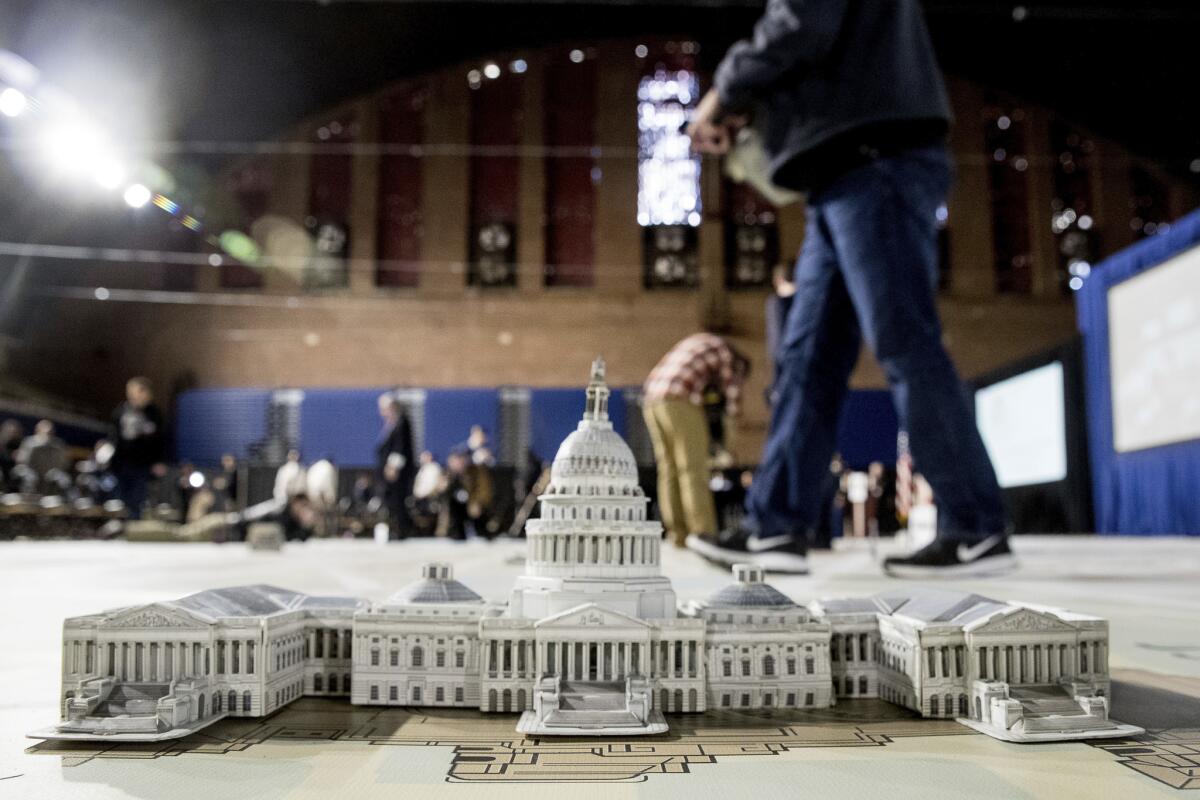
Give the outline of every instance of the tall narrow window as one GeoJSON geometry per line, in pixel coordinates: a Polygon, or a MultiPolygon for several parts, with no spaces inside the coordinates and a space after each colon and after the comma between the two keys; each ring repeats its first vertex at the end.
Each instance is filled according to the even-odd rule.
{"type": "Polygon", "coordinates": [[[1032,290],[1032,247],[1029,226],[1028,193],[1026,174],[1031,165],[1026,154],[1026,116],[1023,109],[998,106],[990,108],[985,126],[985,152],[990,164],[989,173],[991,188],[996,288],[999,293],[1029,294],[1032,290]]]}
{"type": "Polygon", "coordinates": [[[524,86],[522,74],[505,70],[497,64],[486,64],[480,76],[471,82],[470,111],[470,141],[472,148],[470,162],[470,227],[468,284],[479,287],[511,287],[516,285],[516,247],[519,206],[519,189],[522,99],[524,86]]]}
{"type": "Polygon", "coordinates": [[[1064,291],[1078,290],[1089,275],[1097,254],[1094,226],[1092,188],[1092,163],[1095,146],[1090,138],[1057,119],[1050,126],[1050,151],[1055,157],[1053,177],[1054,194],[1050,224],[1058,244],[1058,274],[1060,287],[1064,291]]]}
{"type": "MultiPolygon", "coordinates": [[[[270,194],[272,187],[272,175],[269,162],[264,158],[258,158],[233,170],[229,178],[229,190],[232,196],[236,215],[235,228],[243,233],[251,234],[255,223],[268,212],[270,194]]],[[[219,284],[222,288],[241,289],[263,287],[262,272],[252,264],[247,264],[231,257],[223,256],[219,269],[219,284]]]]}
{"type": "Polygon", "coordinates": [[[310,288],[330,288],[346,286],[348,282],[347,262],[350,238],[349,222],[352,194],[353,156],[346,147],[356,139],[357,123],[351,118],[333,120],[317,129],[314,135],[316,150],[310,160],[310,180],[309,213],[304,222],[312,241],[312,256],[300,277],[303,286],[310,288]]]}
{"type": "Polygon", "coordinates": [[[587,287],[593,283],[593,217],[595,202],[595,182],[601,178],[601,168],[592,151],[595,141],[595,115],[598,60],[590,58],[575,59],[583,51],[556,52],[548,58],[545,72],[544,143],[548,150],[545,160],[545,285],[560,287],[587,287]]]}
{"type": "Polygon", "coordinates": [[[668,69],[661,66],[641,79],[638,90],[638,222],[644,229],[644,284],[647,288],[695,286],[698,282],[697,253],[697,230],[701,222],[700,157],[690,151],[690,140],[681,130],[699,97],[699,82],[695,72],[685,69],[668,69]]]}
{"type": "Polygon", "coordinates": [[[424,138],[424,112],[427,95],[424,86],[405,85],[382,99],[379,105],[379,140],[385,148],[379,163],[379,183],[377,213],[377,248],[376,285],[383,287],[415,287],[419,284],[423,226],[422,210],[423,160],[418,150],[424,138]]]}
{"type": "Polygon", "coordinates": [[[728,288],[757,288],[766,286],[770,281],[773,269],[780,257],[776,208],[749,185],[728,180],[723,181],[725,232],[725,283],[728,288]]]}
{"type": "Polygon", "coordinates": [[[1136,237],[1140,239],[1167,232],[1170,228],[1170,214],[1169,188],[1163,179],[1144,166],[1136,165],[1131,170],[1131,188],[1134,195],[1130,202],[1131,210],[1130,226],[1136,237]]]}

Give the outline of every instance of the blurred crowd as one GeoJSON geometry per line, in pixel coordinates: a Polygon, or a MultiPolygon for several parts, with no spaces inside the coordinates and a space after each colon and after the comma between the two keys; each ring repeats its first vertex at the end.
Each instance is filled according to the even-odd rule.
{"type": "Polygon", "coordinates": [[[305,464],[298,449],[291,449],[280,466],[243,464],[231,453],[223,454],[217,467],[201,468],[189,462],[170,463],[164,417],[145,378],[133,378],[127,383],[125,400],[112,413],[108,433],[87,449],[69,445],[57,434],[54,422],[43,418],[29,432],[14,418],[0,424],[0,515],[13,523],[2,533],[19,536],[29,532],[29,517],[54,520],[48,535],[115,535],[127,530],[168,530],[190,526],[205,538],[243,540],[251,524],[263,522],[278,523],[286,540],[304,540],[314,536],[371,537],[385,541],[432,535],[461,540],[474,537],[490,538],[516,530],[532,510],[526,502],[542,477],[543,465],[530,453],[525,468],[498,468],[485,428],[475,424],[441,463],[430,450],[414,454],[412,426],[401,402],[390,392],[378,398],[380,431],[376,442],[374,467],[339,467],[329,455],[305,464]],[[87,520],[87,524],[69,526],[64,520],[87,520]]]}

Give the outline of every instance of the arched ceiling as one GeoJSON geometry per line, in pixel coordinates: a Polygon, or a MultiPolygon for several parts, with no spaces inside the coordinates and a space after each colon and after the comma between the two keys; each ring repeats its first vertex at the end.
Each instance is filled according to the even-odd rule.
{"type": "MultiPolygon", "coordinates": [[[[114,127],[135,138],[198,140],[265,140],[301,117],[404,76],[493,51],[565,41],[658,34],[686,34],[702,42],[702,58],[713,63],[731,39],[747,31],[760,10],[753,0],[658,0],[595,2],[536,0],[514,3],[384,0],[105,0],[84,4],[69,0],[0,0],[0,47],[16,51],[73,94],[91,100],[114,127]]],[[[1200,153],[1200,108],[1182,87],[1200,72],[1200,50],[1193,41],[1200,12],[1194,1],[1130,3],[1126,0],[1027,2],[1014,14],[1016,3],[991,0],[928,0],[926,4],[938,52],[947,70],[1046,105],[1184,174],[1200,153]]]]}

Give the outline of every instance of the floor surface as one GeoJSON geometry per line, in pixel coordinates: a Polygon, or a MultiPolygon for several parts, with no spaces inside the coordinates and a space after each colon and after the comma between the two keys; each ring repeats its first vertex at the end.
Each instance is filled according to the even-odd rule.
{"type": "MultiPolygon", "coordinates": [[[[522,568],[524,543],[423,541],[380,546],[368,541],[316,541],[275,552],[254,552],[241,545],[130,544],[123,542],[6,542],[0,548],[0,798],[275,798],[398,797],[407,788],[418,797],[559,798],[566,796],[690,798],[699,792],[733,798],[852,797],[1181,797],[1200,796],[1200,540],[1093,537],[1021,537],[1015,545],[1022,568],[1007,577],[945,586],[1103,615],[1110,620],[1113,717],[1148,728],[1137,741],[1035,745],[1005,745],[948,720],[920,720],[881,701],[851,701],[820,713],[718,713],[669,717],[671,733],[651,741],[524,740],[513,731],[517,715],[356,708],[337,701],[305,699],[264,720],[228,720],[199,735],[173,743],[119,747],[40,746],[22,734],[56,721],[61,623],[66,616],[175,597],[211,587],[263,582],[316,594],[351,594],[378,601],[418,577],[422,561],[451,561],[458,578],[486,597],[503,599],[522,568]]],[[[800,603],[816,597],[864,595],[899,583],[882,576],[869,546],[856,542],[833,553],[814,553],[812,577],[771,577],[769,581],[800,603]]],[[[684,551],[665,549],[664,568],[682,600],[707,595],[729,581],[728,574],[684,551]]]]}

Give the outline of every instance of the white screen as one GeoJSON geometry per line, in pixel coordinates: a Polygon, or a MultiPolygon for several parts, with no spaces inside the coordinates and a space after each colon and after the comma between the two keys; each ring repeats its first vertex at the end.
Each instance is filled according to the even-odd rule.
{"type": "Polygon", "coordinates": [[[1067,475],[1067,459],[1065,425],[1064,371],[1062,363],[1058,361],[981,389],[975,395],[976,418],[979,429],[996,472],[999,483],[1004,488],[1062,481],[1067,475]]]}
{"type": "Polygon", "coordinates": [[[1200,246],[1111,288],[1108,294],[1109,331],[1115,450],[1125,452],[1200,438],[1200,246]]]}

